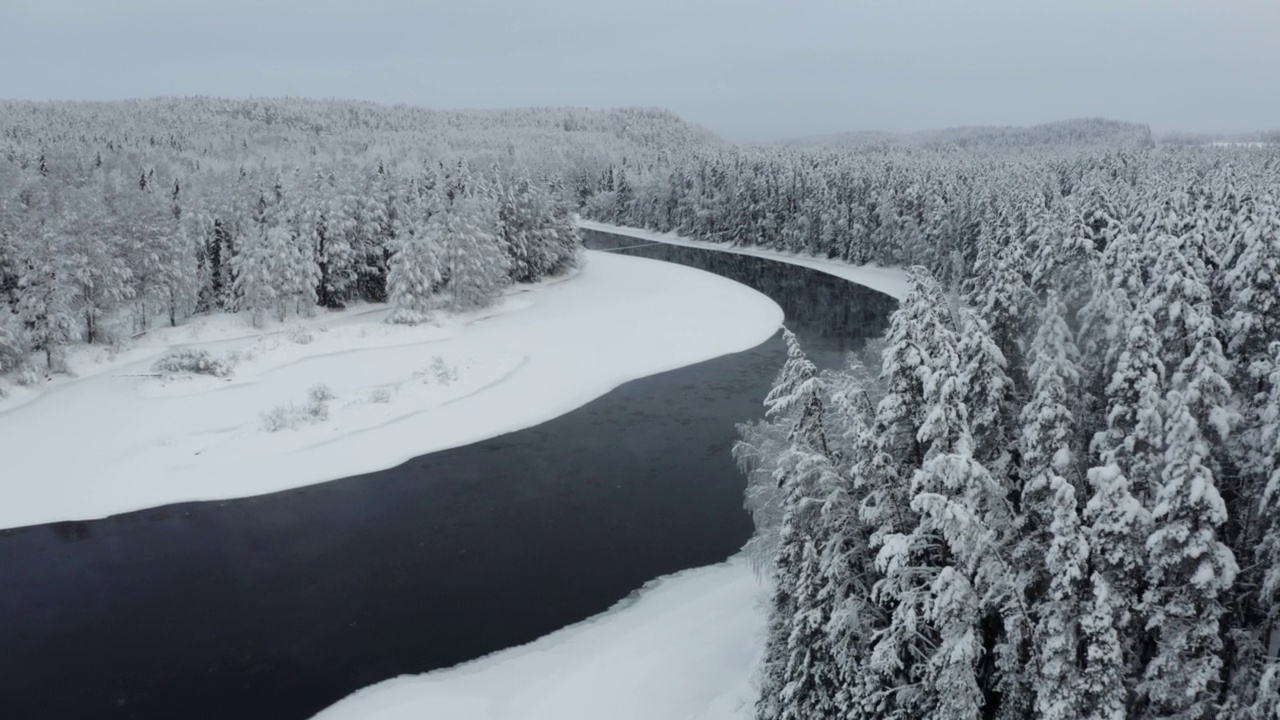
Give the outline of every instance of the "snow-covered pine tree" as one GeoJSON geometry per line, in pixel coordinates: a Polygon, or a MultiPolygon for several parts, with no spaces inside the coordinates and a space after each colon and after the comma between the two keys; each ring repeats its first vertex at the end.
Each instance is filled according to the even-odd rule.
{"type": "Polygon", "coordinates": [[[1080,679],[1079,700],[1085,718],[1100,720],[1124,720],[1128,716],[1130,688],[1136,663],[1132,614],[1138,594],[1135,579],[1143,576],[1145,557],[1140,544],[1145,536],[1147,512],[1130,490],[1130,483],[1116,463],[1090,468],[1088,478],[1092,494],[1084,510],[1085,538],[1089,548],[1090,591],[1087,601],[1087,613],[1080,620],[1084,665],[1080,679]]]}
{"type": "MultiPolygon", "coordinates": [[[[1000,491],[990,501],[1001,500],[989,522],[1003,523],[1009,512],[1003,502],[1017,498],[1023,482],[1016,458],[1019,405],[1013,381],[1006,372],[1006,361],[986,323],[976,311],[966,308],[959,310],[961,325],[958,350],[961,364],[960,384],[971,436],[973,459],[984,468],[1000,491]]],[[[1033,683],[1025,671],[1029,659],[1025,656],[1031,644],[1031,620],[1013,577],[1008,577],[1007,566],[977,580],[982,592],[983,627],[988,629],[980,671],[984,687],[1000,694],[998,717],[1025,717],[1032,703],[1033,683]]],[[[1010,558],[1014,527],[998,527],[999,537],[990,549],[1010,558]]],[[[1022,339],[1015,341],[1021,354],[1022,339]]]]}
{"type": "Polygon", "coordinates": [[[770,418],[787,418],[793,425],[789,433],[793,442],[811,447],[820,454],[829,458],[833,456],[827,440],[824,424],[824,409],[821,386],[816,367],[804,354],[793,332],[784,328],[783,338],[788,350],[788,357],[772,389],[765,398],[766,416],[770,418]]]}
{"type": "Polygon", "coordinates": [[[826,376],[824,384],[830,389],[826,415],[830,419],[828,441],[838,447],[835,451],[838,476],[845,480],[831,484],[821,507],[821,523],[826,539],[822,554],[822,583],[818,596],[824,609],[828,609],[827,639],[842,688],[836,695],[834,704],[844,718],[862,717],[867,688],[860,670],[867,659],[878,627],[882,627],[887,618],[873,599],[874,584],[878,577],[870,535],[872,529],[863,521],[859,511],[870,492],[874,475],[870,468],[876,451],[876,441],[871,431],[874,409],[868,393],[869,379],[860,363],[852,362],[839,372],[826,376]]]}
{"type": "MultiPolygon", "coordinates": [[[[98,188],[90,186],[51,194],[46,211],[54,217],[48,218],[54,232],[61,236],[64,266],[68,273],[68,280],[75,285],[73,308],[81,326],[79,335],[89,343],[103,342],[105,329],[103,323],[114,315],[135,293],[132,270],[126,262],[127,241],[125,236],[129,228],[118,218],[117,213],[98,197],[98,188]]],[[[128,195],[137,195],[136,186],[125,190],[128,195]]],[[[129,210],[121,209],[127,215],[129,210]]]]}
{"type": "Polygon", "coordinates": [[[201,296],[198,306],[201,310],[227,310],[235,307],[235,296],[234,257],[239,251],[230,220],[215,216],[207,215],[201,218],[201,296]]]}
{"type": "Polygon", "coordinates": [[[459,197],[444,204],[428,223],[427,234],[441,243],[442,275],[441,293],[446,296],[445,305],[456,310],[466,310],[481,307],[491,302],[509,282],[508,272],[509,262],[500,245],[496,230],[496,206],[490,198],[478,193],[471,196],[459,197]]]}
{"type": "Polygon", "coordinates": [[[236,309],[250,311],[254,327],[260,326],[267,312],[276,306],[277,296],[271,271],[277,249],[272,247],[272,243],[265,232],[252,234],[244,238],[232,262],[235,275],[235,287],[236,309]]]}
{"type": "MultiPolygon", "coordinates": [[[[1184,211],[1164,222],[1165,232],[1156,235],[1159,251],[1146,301],[1154,309],[1166,367],[1173,369],[1164,413],[1169,419],[1162,487],[1155,497],[1152,533],[1147,542],[1150,563],[1147,574],[1148,587],[1142,606],[1149,630],[1158,636],[1156,650],[1144,673],[1143,688],[1148,703],[1145,715],[1195,717],[1205,714],[1220,695],[1224,672],[1221,618],[1226,610],[1220,599],[1230,588],[1237,574],[1232,552],[1222,541],[1244,537],[1243,515],[1229,525],[1228,500],[1235,506],[1245,489],[1231,484],[1219,491],[1223,470],[1233,470],[1234,463],[1228,451],[1231,432],[1238,420],[1227,379],[1232,373],[1217,336],[1219,325],[1214,313],[1212,273],[1217,266],[1216,254],[1206,246],[1201,230],[1184,211]]],[[[1240,624],[1239,617],[1227,619],[1226,629],[1240,624]]]]}
{"type": "Polygon", "coordinates": [[[1162,354],[1160,340],[1155,330],[1155,321],[1146,305],[1138,305],[1132,309],[1126,321],[1125,343],[1118,360],[1116,370],[1106,388],[1107,403],[1106,428],[1095,436],[1091,449],[1103,464],[1117,464],[1131,483],[1136,497],[1145,505],[1161,484],[1160,478],[1164,457],[1164,431],[1162,419],[1163,396],[1166,388],[1165,368],[1160,359],[1162,354]]]}
{"type": "Polygon", "coordinates": [[[1017,436],[1015,430],[1019,409],[1013,381],[1007,372],[1008,364],[986,322],[977,312],[966,308],[960,310],[959,358],[961,363],[961,387],[973,439],[975,456],[1005,488],[1010,498],[1017,492],[1019,483],[1013,455],[1017,436]]]}
{"type": "MultiPolygon", "coordinates": [[[[1106,266],[1101,263],[1095,265],[1092,277],[1092,295],[1078,313],[1079,327],[1076,335],[1077,345],[1081,352],[1082,390],[1077,407],[1080,411],[1078,419],[1079,443],[1082,448],[1091,448],[1095,437],[1106,428],[1107,404],[1106,390],[1115,372],[1123,341],[1127,319],[1132,312],[1133,302],[1126,289],[1112,286],[1106,266]]],[[[1123,238],[1109,246],[1113,248],[1120,242],[1126,242],[1123,238]]]]}
{"type": "Polygon", "coordinates": [[[65,369],[65,348],[73,341],[78,339],[76,315],[74,305],[76,298],[75,282],[66,258],[69,254],[65,240],[57,229],[42,224],[34,229],[39,239],[27,246],[28,256],[20,258],[17,286],[19,294],[16,306],[32,350],[44,354],[47,372],[59,372],[65,369]]]}
{"type": "Polygon", "coordinates": [[[1168,424],[1163,482],[1155,494],[1151,533],[1147,539],[1146,589],[1140,607],[1148,632],[1155,635],[1155,652],[1146,665],[1138,691],[1146,702],[1141,715],[1153,718],[1203,718],[1211,715],[1222,684],[1222,641],[1218,622],[1224,611],[1221,597],[1231,589],[1238,568],[1231,550],[1218,539],[1218,531],[1227,519],[1226,507],[1217,490],[1209,448],[1194,415],[1185,390],[1170,390],[1165,401],[1168,424]]]}
{"type": "Polygon", "coordinates": [[[1276,650],[1280,641],[1280,342],[1271,343],[1269,366],[1266,376],[1267,387],[1258,438],[1265,453],[1258,460],[1258,468],[1267,480],[1257,502],[1255,535],[1260,539],[1252,553],[1261,577],[1258,606],[1263,609],[1257,620],[1260,626],[1255,630],[1260,652],[1254,655],[1260,668],[1241,668],[1241,674],[1247,676],[1250,669],[1259,677],[1256,690],[1241,716],[1253,719],[1272,718],[1280,714],[1280,653],[1276,650]]]}
{"type": "Polygon", "coordinates": [[[267,312],[273,312],[279,320],[284,320],[291,305],[303,305],[310,309],[315,305],[315,285],[318,275],[306,238],[300,238],[292,231],[283,212],[267,202],[264,195],[259,205],[259,217],[253,229],[242,240],[232,264],[235,274],[237,309],[251,311],[254,325],[259,327],[267,312]]]}
{"type": "Polygon", "coordinates": [[[1021,244],[1012,235],[1012,230],[1006,227],[998,239],[999,245],[992,257],[988,276],[979,279],[976,293],[971,299],[1001,355],[1005,359],[1009,374],[1019,388],[1025,385],[1023,336],[1030,324],[1031,310],[1034,306],[1034,297],[1027,283],[1027,263],[1021,244]]]}
{"type": "Polygon", "coordinates": [[[865,463],[867,494],[861,505],[860,518],[867,528],[870,549],[877,553],[872,600],[884,618],[874,629],[874,638],[858,669],[856,701],[861,717],[913,718],[926,701],[921,689],[930,646],[918,647],[922,637],[913,630],[924,614],[922,603],[928,590],[906,577],[907,563],[914,562],[907,535],[917,524],[917,513],[911,506],[911,478],[923,462],[926,447],[918,437],[926,413],[925,380],[931,372],[935,344],[954,343],[954,328],[940,301],[942,293],[928,271],[917,266],[909,271],[910,292],[892,316],[882,357],[881,380],[886,393],[877,406],[873,428],[874,452],[865,463]]]}
{"type": "Polygon", "coordinates": [[[1000,643],[1002,630],[994,631],[986,619],[994,616],[996,628],[1002,624],[999,612],[1007,597],[1010,572],[1001,552],[1010,523],[1005,489],[976,458],[964,394],[962,361],[954,344],[937,344],[930,351],[929,374],[924,383],[927,413],[917,437],[928,446],[923,464],[911,478],[912,508],[917,514],[917,524],[903,535],[887,540],[878,558],[885,571],[884,583],[877,588],[881,595],[919,619],[909,625],[902,623],[908,616],[896,611],[886,633],[924,660],[911,709],[924,718],[975,717],[988,710],[986,692],[1005,683],[997,670],[986,676],[980,665],[986,648],[1000,643]]]}
{"type": "Polygon", "coordinates": [[[1171,375],[1170,385],[1188,390],[1184,401],[1191,405],[1193,416],[1204,433],[1213,431],[1218,445],[1225,445],[1235,420],[1230,409],[1231,388],[1226,379],[1231,371],[1217,336],[1219,323],[1215,316],[1212,292],[1212,251],[1205,246],[1198,232],[1192,230],[1179,237],[1162,232],[1154,238],[1158,248],[1151,284],[1146,289],[1145,302],[1152,311],[1160,341],[1162,364],[1171,375]]]}
{"type": "Polygon", "coordinates": [[[132,300],[135,330],[146,330],[156,314],[167,314],[171,325],[193,312],[194,296],[199,287],[199,269],[194,247],[182,233],[179,194],[148,190],[139,191],[137,182],[104,181],[105,205],[108,210],[102,228],[110,244],[116,246],[109,251],[124,261],[130,286],[128,295],[132,300]]]}
{"type": "Polygon", "coordinates": [[[518,284],[535,281],[544,274],[540,258],[536,253],[537,242],[534,238],[541,223],[541,210],[538,196],[532,183],[522,176],[506,187],[501,189],[498,210],[498,234],[509,262],[511,279],[518,284]]]}
{"type": "Polygon", "coordinates": [[[70,277],[77,287],[75,309],[82,322],[86,342],[95,343],[103,340],[102,322],[136,293],[132,283],[133,273],[124,261],[123,254],[113,248],[122,241],[117,237],[100,238],[89,235],[87,228],[80,232],[66,226],[63,231],[70,231],[76,237],[65,260],[70,277]]]}
{"type": "MultiPolygon", "coordinates": [[[[398,197],[395,180],[380,161],[376,170],[368,173],[361,194],[355,200],[359,220],[356,229],[357,243],[357,287],[362,298],[374,302],[389,301],[389,263],[402,235],[399,231],[402,221],[399,215],[402,210],[413,211],[415,199],[411,198],[404,200],[398,197]]],[[[425,223],[425,216],[419,221],[425,223]]]]}
{"type": "Polygon", "coordinates": [[[833,598],[824,595],[824,551],[830,536],[823,513],[824,499],[840,481],[829,460],[808,443],[796,442],[781,460],[783,479],[782,519],[774,579],[775,584],[757,716],[763,719],[798,720],[845,718],[847,711],[840,703],[846,682],[840,672],[828,628],[833,610],[833,598]]]}
{"type": "Polygon", "coordinates": [[[6,374],[22,366],[29,351],[30,345],[25,327],[19,314],[9,309],[8,302],[0,303],[0,375],[6,374]]]}
{"type": "Polygon", "coordinates": [[[1062,211],[1070,214],[1066,217],[1047,216],[1042,218],[1036,230],[1042,234],[1031,269],[1029,283],[1033,291],[1042,296],[1051,290],[1057,292],[1070,313],[1077,311],[1088,302],[1092,275],[1100,256],[1097,245],[1105,246],[1105,242],[1095,244],[1085,223],[1076,200],[1062,211]]]}
{"type": "MultiPolygon", "coordinates": [[[[877,452],[868,469],[876,479],[865,504],[864,520],[873,525],[872,541],[878,549],[876,564],[881,574],[872,595],[888,616],[862,669],[861,710],[868,715],[890,717],[967,717],[979,715],[987,705],[979,665],[987,642],[997,642],[980,622],[1005,593],[1000,580],[1010,574],[1000,559],[1001,531],[1010,527],[1005,492],[973,455],[973,442],[964,397],[957,333],[938,285],[925,269],[911,270],[912,290],[892,319],[882,373],[889,391],[876,410],[877,452]]],[[[991,677],[992,688],[1002,680],[991,677]]]]}
{"type": "Polygon", "coordinates": [[[1094,606],[1086,623],[1089,658],[1098,655],[1100,659],[1088,662],[1084,680],[1093,706],[1110,708],[1115,697],[1129,698],[1142,664],[1139,652],[1146,639],[1143,621],[1133,618],[1143,592],[1146,558],[1145,541],[1150,532],[1151,501],[1159,489],[1164,462],[1164,431],[1162,412],[1165,377],[1153,318],[1144,304],[1133,307],[1127,320],[1126,344],[1107,390],[1107,428],[1095,436],[1092,448],[1098,463],[1088,474],[1093,493],[1086,507],[1087,536],[1094,587],[1094,606]],[[1113,667],[1112,643],[1117,642],[1123,654],[1120,667],[1113,667]],[[1120,689],[1111,683],[1122,682],[1120,689]]]}
{"type": "Polygon", "coordinates": [[[1082,529],[1076,491],[1075,420],[1071,412],[1079,382],[1078,353],[1065,319],[1067,308],[1055,290],[1050,290],[1039,316],[1038,328],[1030,349],[1031,364],[1028,373],[1032,394],[1021,414],[1021,474],[1024,479],[1018,516],[1019,538],[1013,557],[1019,571],[1018,585],[1024,603],[1035,616],[1034,636],[1038,639],[1038,657],[1030,659],[1036,675],[1033,716],[1047,720],[1074,720],[1086,714],[1081,702],[1080,623],[1086,607],[1088,546],[1082,529]]]}
{"type": "Polygon", "coordinates": [[[1227,350],[1235,361],[1235,373],[1231,383],[1239,395],[1242,429],[1234,448],[1241,474],[1254,477],[1254,488],[1261,486],[1259,459],[1267,452],[1259,437],[1265,405],[1266,374],[1269,369],[1269,344],[1280,340],[1280,207],[1272,196],[1258,201],[1253,224],[1244,232],[1243,245],[1234,264],[1226,273],[1225,282],[1229,290],[1232,312],[1228,320],[1227,350]]]}
{"type": "Polygon", "coordinates": [[[1242,564],[1224,623],[1228,627],[1226,708],[1242,717],[1271,717],[1264,708],[1280,707],[1280,676],[1275,673],[1273,612],[1262,587],[1267,584],[1268,561],[1243,562],[1243,558],[1263,558],[1256,554],[1269,545],[1274,526],[1266,492],[1270,470],[1266,460],[1275,448],[1264,437],[1265,419],[1274,407],[1268,391],[1268,378],[1273,361],[1268,345],[1280,339],[1280,213],[1273,194],[1252,195],[1243,188],[1226,199],[1213,225],[1221,230],[1222,256],[1227,268],[1215,285],[1215,297],[1224,317],[1226,354],[1232,361],[1230,380],[1235,426],[1226,447],[1230,458],[1219,485],[1229,514],[1223,534],[1242,564]]]}
{"type": "Polygon", "coordinates": [[[275,239],[275,244],[282,249],[277,271],[279,299],[276,316],[283,321],[291,311],[300,315],[313,315],[318,301],[317,291],[322,277],[316,254],[316,248],[310,236],[301,234],[291,226],[272,230],[283,234],[275,239]]]}
{"type": "Polygon", "coordinates": [[[416,200],[402,209],[398,216],[398,224],[394,250],[389,260],[386,278],[386,289],[391,310],[387,320],[392,323],[413,324],[424,322],[432,309],[437,307],[435,296],[441,282],[444,264],[442,256],[443,246],[443,227],[439,208],[432,215],[424,201],[416,200]]]}
{"type": "Polygon", "coordinates": [[[821,509],[825,498],[840,481],[835,470],[824,424],[823,390],[814,365],[806,358],[793,333],[784,329],[788,358],[765,402],[767,419],[788,428],[789,446],[776,461],[774,473],[780,486],[782,515],[773,573],[774,592],[771,604],[757,717],[763,720],[800,720],[843,717],[836,700],[843,687],[826,630],[833,609],[829,598],[822,597],[823,579],[822,556],[828,534],[821,509]]]}
{"type": "Polygon", "coordinates": [[[578,266],[581,260],[581,242],[571,209],[567,203],[558,198],[551,198],[547,222],[540,237],[541,253],[545,267],[544,276],[556,276],[561,275],[578,266]]]}
{"type": "Polygon", "coordinates": [[[885,395],[877,407],[875,432],[880,438],[880,451],[909,474],[923,462],[926,446],[916,437],[925,415],[924,381],[931,363],[931,350],[954,342],[956,329],[941,289],[926,269],[918,266],[908,270],[910,291],[891,318],[882,359],[881,381],[886,385],[885,395]]]}
{"type": "Polygon", "coordinates": [[[354,224],[350,213],[354,208],[339,194],[338,181],[333,172],[324,173],[317,171],[302,201],[298,216],[299,234],[310,243],[318,277],[316,283],[316,300],[319,305],[330,308],[342,308],[349,299],[356,279],[356,254],[350,242],[354,224]]]}

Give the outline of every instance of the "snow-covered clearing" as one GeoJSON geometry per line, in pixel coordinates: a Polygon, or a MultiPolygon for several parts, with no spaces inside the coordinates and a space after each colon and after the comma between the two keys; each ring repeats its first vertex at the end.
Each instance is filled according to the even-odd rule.
{"type": "Polygon", "coordinates": [[[242,316],[209,316],[177,328],[156,330],[117,354],[96,347],[79,350],[70,361],[76,377],[60,377],[34,388],[15,387],[0,403],[0,528],[103,516],[183,501],[233,498],[267,493],[389,467],[412,457],[528,427],[574,409],[629,380],[753,347],[772,336],[783,318],[780,308],[765,296],[717,276],[668,263],[590,252],[581,271],[565,280],[514,289],[494,308],[413,328],[384,324],[384,308],[359,308],[253,331],[242,316]],[[212,357],[239,358],[229,379],[203,375],[153,376],[152,364],[172,348],[206,350],[212,357]],[[314,403],[308,395],[322,384],[333,398],[314,403]]]}
{"type": "Polygon", "coordinates": [[[600,231],[655,242],[727,252],[764,258],[804,266],[845,279],[901,300],[905,298],[909,289],[906,272],[902,269],[881,267],[873,265],[855,266],[842,261],[757,248],[736,246],[690,239],[671,233],[662,233],[645,229],[611,225],[589,220],[579,219],[576,224],[583,229],[600,231]]]}
{"type": "Polygon", "coordinates": [[[395,678],[359,691],[321,713],[315,720],[404,720],[430,718],[457,720],[741,720],[752,717],[756,693],[751,681],[762,649],[765,615],[760,603],[760,585],[741,555],[724,564],[696,569],[653,581],[634,598],[591,620],[558,631],[525,646],[509,649],[464,665],[424,675],[395,678]]]}

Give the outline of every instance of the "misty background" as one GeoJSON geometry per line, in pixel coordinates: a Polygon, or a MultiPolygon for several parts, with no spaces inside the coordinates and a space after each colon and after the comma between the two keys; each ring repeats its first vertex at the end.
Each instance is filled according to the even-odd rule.
{"type": "Polygon", "coordinates": [[[1148,123],[1157,131],[1235,133],[1280,126],[1280,95],[1274,91],[1280,60],[1280,4],[1272,0],[1085,0],[1048,4],[1001,0],[888,2],[724,0],[659,0],[624,4],[577,0],[435,0],[424,4],[405,0],[225,0],[215,3],[149,0],[4,0],[0,7],[0,98],[110,100],[164,95],[281,96],[366,100],[444,108],[531,106],[662,106],[733,141],[754,142],[853,130],[905,131],[976,124],[1018,125],[1093,116],[1148,123]]]}

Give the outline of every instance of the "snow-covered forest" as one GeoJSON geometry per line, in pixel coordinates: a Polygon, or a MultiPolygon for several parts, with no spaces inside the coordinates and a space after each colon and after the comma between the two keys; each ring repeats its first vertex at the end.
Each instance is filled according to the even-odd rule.
{"type": "Polygon", "coordinates": [[[736,454],[749,476],[746,502],[758,524],[751,554],[774,585],[758,712],[761,720],[835,718],[1264,718],[1280,708],[1280,149],[1156,143],[1145,126],[1084,120],[1025,129],[977,128],[914,136],[855,136],[762,147],[732,147],[664,112],[564,110],[441,112],[353,103],[199,98],[117,103],[0,103],[0,374],[34,384],[75,343],[113,343],[198,313],[243,311],[251,323],[361,301],[390,302],[393,321],[418,324],[437,310],[482,307],[507,285],[563,273],[578,260],[572,214],[737,245],[909,268],[912,288],[876,351],[838,371],[817,371],[794,338],[762,422],[744,425],[736,454]]]}
{"type": "Polygon", "coordinates": [[[621,178],[586,204],[595,217],[713,240],[865,262],[911,266],[911,286],[874,361],[820,374],[789,336],[791,356],[767,402],[767,421],[744,426],[737,456],[750,475],[747,504],[758,522],[752,555],[775,581],[758,712],[759,718],[1270,718],[1280,711],[1280,634],[1275,600],[1280,588],[1280,178],[1280,153],[1273,147],[1219,148],[1156,145],[1129,126],[1092,121],[1047,127],[1038,143],[1026,132],[952,133],[942,142],[871,139],[829,148],[713,149],[621,178]]]}
{"type": "Polygon", "coordinates": [[[711,136],[659,110],[588,111],[571,109],[447,112],[346,102],[191,98],[109,103],[0,102],[0,373],[28,383],[61,369],[64,350],[77,342],[117,344],[159,323],[177,324],[195,313],[242,311],[254,322],[362,301],[390,301],[396,322],[420,322],[435,308],[464,309],[484,305],[509,283],[531,282],[563,272],[576,262],[578,242],[572,222],[573,179],[593,178],[626,159],[713,141],[711,136]]]}

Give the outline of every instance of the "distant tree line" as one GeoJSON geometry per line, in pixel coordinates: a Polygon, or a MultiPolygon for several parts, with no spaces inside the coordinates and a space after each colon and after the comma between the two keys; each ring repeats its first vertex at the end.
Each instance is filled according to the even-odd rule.
{"type": "Polygon", "coordinates": [[[64,349],[76,343],[117,343],[158,323],[177,324],[198,313],[246,311],[254,322],[359,302],[390,302],[395,322],[420,322],[435,308],[465,309],[485,305],[511,282],[531,283],[574,267],[579,250],[565,178],[596,173],[623,160],[711,139],[663,111],[544,109],[509,111],[442,112],[358,103],[190,98],[110,103],[56,103],[0,102],[0,376],[15,372],[26,381],[61,368],[64,349]]]}

